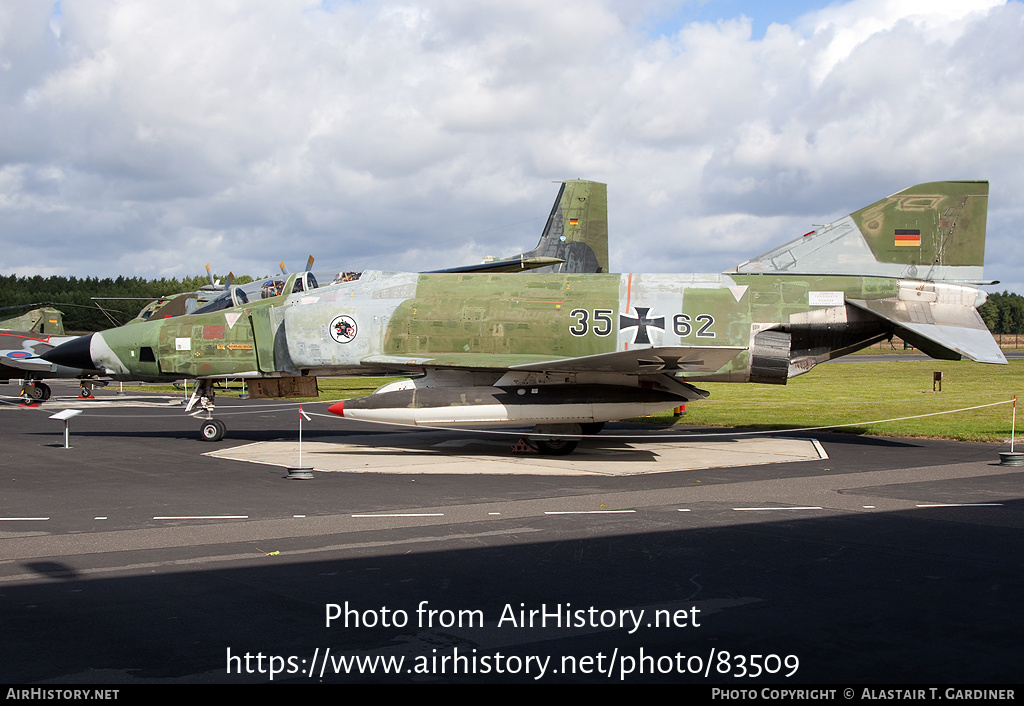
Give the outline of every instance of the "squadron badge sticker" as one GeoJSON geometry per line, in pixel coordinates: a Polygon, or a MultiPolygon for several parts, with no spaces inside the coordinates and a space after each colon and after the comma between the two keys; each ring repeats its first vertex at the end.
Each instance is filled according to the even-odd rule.
{"type": "Polygon", "coordinates": [[[330,325],[330,333],[333,339],[339,343],[344,344],[353,340],[357,334],[357,328],[356,323],[352,317],[345,315],[339,315],[333,319],[330,325]]]}

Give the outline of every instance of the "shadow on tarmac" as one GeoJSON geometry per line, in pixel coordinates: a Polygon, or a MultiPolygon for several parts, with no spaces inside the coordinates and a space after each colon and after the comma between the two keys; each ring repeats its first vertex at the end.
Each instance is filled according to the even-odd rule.
{"type": "MultiPolygon", "coordinates": [[[[274,682],[533,682],[537,673],[495,674],[495,657],[552,657],[542,682],[791,683],[1017,683],[1024,649],[1021,643],[1024,539],[1019,529],[966,523],[968,507],[661,530],[617,529],[607,536],[571,537],[551,517],[491,521],[453,527],[439,526],[392,530],[373,546],[369,532],[224,545],[129,553],[119,565],[139,564],[131,576],[89,578],[85,571],[54,561],[26,561],[21,567],[40,580],[0,584],[2,599],[0,657],[4,682],[268,682],[269,673],[227,674],[227,655],[255,655],[295,657],[294,668],[308,670],[314,655],[403,656],[402,674],[333,674],[330,667],[322,678],[279,673],[274,682]],[[502,615],[561,604],[577,609],[700,609],[700,626],[620,629],[496,627],[502,615]],[[770,655],[797,655],[800,667],[794,677],[742,678],[714,672],[721,666],[738,671],[734,658],[715,662],[710,677],[676,673],[674,659],[653,663],[667,673],[620,675],[624,657],[636,657],[651,656],[770,655]],[[410,621],[406,627],[325,627],[326,604],[347,604],[364,615],[405,610],[410,621]],[[480,610],[486,626],[449,629],[416,626],[416,609],[424,600],[432,610],[480,610]],[[441,656],[492,657],[490,674],[439,673],[441,656]],[[562,657],[610,659],[619,656],[612,676],[562,672],[562,657]],[[250,561],[217,562],[215,555],[252,554],[250,561]],[[545,531],[545,541],[528,541],[531,531],[545,531]],[[407,672],[425,661],[427,674],[407,672]]],[[[595,519],[591,532],[606,533],[618,520],[595,519]]],[[[1021,499],[1009,498],[1006,512],[1024,510],[1021,499]]]]}

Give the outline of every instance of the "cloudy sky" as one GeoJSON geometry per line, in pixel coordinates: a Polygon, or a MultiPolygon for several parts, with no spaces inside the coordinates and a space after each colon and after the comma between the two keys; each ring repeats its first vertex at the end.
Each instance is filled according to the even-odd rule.
{"type": "Polygon", "coordinates": [[[1024,3],[998,0],[872,0],[764,2],[753,0],[513,0],[505,1],[185,0],[161,4],[134,0],[27,0],[0,4],[0,274],[153,277],[201,274],[207,261],[219,272],[270,274],[281,259],[298,269],[311,252],[324,267],[424,269],[475,263],[484,255],[509,255],[534,246],[557,190],[552,180],[583,177],[608,183],[612,267],[621,271],[716,272],[915,183],[950,179],[991,180],[986,276],[1024,294],[1024,3]]]}

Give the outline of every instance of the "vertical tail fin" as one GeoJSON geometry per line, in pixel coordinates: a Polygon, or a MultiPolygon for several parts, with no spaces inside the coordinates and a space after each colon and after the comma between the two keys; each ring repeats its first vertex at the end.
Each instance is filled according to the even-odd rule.
{"type": "MultiPolygon", "coordinates": [[[[45,306],[41,308],[33,309],[23,314],[15,316],[0,318],[0,330],[10,330],[49,335],[64,335],[62,312],[52,307],[45,306]]],[[[6,307],[3,309],[17,309],[22,307],[6,307]]]]}
{"type": "Polygon", "coordinates": [[[37,323],[32,330],[42,334],[53,335],[65,335],[62,317],[63,315],[61,311],[51,307],[44,307],[40,312],[40,317],[37,323]]]}
{"type": "Polygon", "coordinates": [[[730,272],[873,276],[945,282],[982,283],[989,184],[985,181],[951,181],[920,184],[902,191],[784,245],[738,265],[730,272]]]}
{"type": "Polygon", "coordinates": [[[566,273],[589,273],[608,272],[607,184],[582,180],[570,180],[563,182],[537,246],[532,250],[508,259],[491,261],[480,264],[431,271],[433,273],[487,273],[524,271],[566,273]]]}
{"type": "Polygon", "coordinates": [[[564,261],[559,264],[537,270],[543,272],[593,273],[609,271],[608,257],[607,186],[603,183],[581,180],[569,180],[563,182],[538,244],[534,250],[523,254],[527,257],[553,257],[564,261]]]}

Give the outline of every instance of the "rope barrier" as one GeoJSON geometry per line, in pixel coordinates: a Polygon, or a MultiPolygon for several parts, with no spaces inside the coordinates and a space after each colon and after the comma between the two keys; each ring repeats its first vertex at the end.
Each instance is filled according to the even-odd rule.
{"type": "MultiPolygon", "coordinates": [[[[1015,403],[1016,397],[1008,400],[949,410],[885,419],[796,428],[719,432],[653,432],[642,434],[600,434],[601,439],[683,439],[748,436],[828,430],[881,424],[954,414],[1003,405],[1015,403]]],[[[376,424],[407,429],[445,431],[507,436],[523,436],[523,431],[507,431],[491,429],[417,425],[369,420],[358,420],[362,423],[376,424]]],[[[343,400],[330,400],[262,405],[260,409],[240,411],[224,411],[224,407],[218,407],[217,417],[263,414],[295,408],[297,412],[299,405],[333,404],[343,400]]],[[[139,418],[140,414],[124,415],[83,413],[82,416],[110,418],[139,418]]],[[[180,418],[181,413],[145,415],[149,418],[180,418]]],[[[336,420],[340,418],[335,415],[307,412],[308,415],[336,420]]],[[[531,437],[562,437],[566,435],[530,433],[531,437]]],[[[50,403],[45,410],[40,407],[25,407],[51,412],[56,405],[50,403]]],[[[23,406],[8,400],[16,398],[4,398],[0,402],[14,406],[23,406]]],[[[188,414],[197,417],[200,413],[188,414]]],[[[227,406],[231,410],[235,406],[227,406]]]]}

